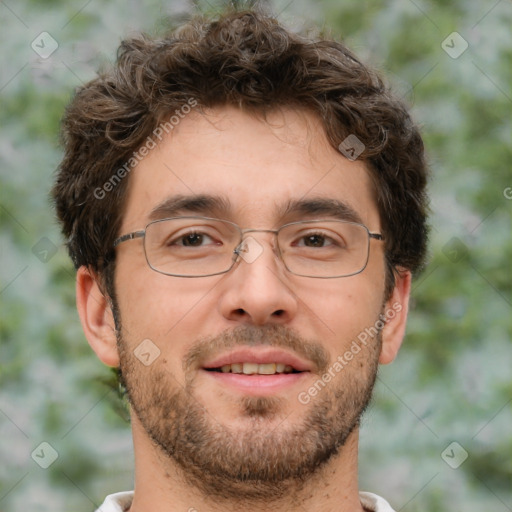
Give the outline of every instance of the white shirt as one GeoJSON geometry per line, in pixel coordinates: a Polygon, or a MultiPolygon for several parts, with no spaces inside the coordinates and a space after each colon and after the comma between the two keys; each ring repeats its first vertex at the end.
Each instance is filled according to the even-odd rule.
{"type": "MultiPolygon", "coordinates": [[[[131,505],[133,498],[133,491],[121,492],[107,496],[104,502],[96,512],[124,512],[128,510],[131,505]]],[[[374,494],[366,492],[359,492],[361,504],[367,509],[373,512],[394,512],[389,503],[382,498],[374,494]]]]}

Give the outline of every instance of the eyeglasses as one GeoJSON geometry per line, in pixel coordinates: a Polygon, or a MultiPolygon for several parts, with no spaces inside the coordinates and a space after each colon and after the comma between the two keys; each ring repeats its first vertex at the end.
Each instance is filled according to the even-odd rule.
{"type": "Polygon", "coordinates": [[[148,265],[155,271],[166,275],[180,277],[204,277],[217,275],[229,272],[240,258],[248,262],[254,261],[263,251],[263,246],[252,237],[243,237],[248,233],[262,232],[275,234],[276,240],[276,252],[289,272],[298,276],[320,278],[334,278],[351,276],[362,272],[366,267],[369,256],[370,239],[385,240],[381,234],[370,232],[366,226],[357,223],[337,220],[319,220],[292,222],[284,225],[276,230],[242,229],[233,222],[207,217],[185,216],[157,220],[148,224],[145,229],[126,234],[116,239],[113,244],[114,248],[125,241],[143,237],[145,255],[148,265]]]}

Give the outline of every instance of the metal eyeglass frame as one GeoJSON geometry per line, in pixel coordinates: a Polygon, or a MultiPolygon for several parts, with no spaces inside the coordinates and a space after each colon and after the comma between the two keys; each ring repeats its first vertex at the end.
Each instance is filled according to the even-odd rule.
{"type": "Polygon", "coordinates": [[[363,224],[355,222],[341,220],[325,219],[306,221],[297,221],[285,224],[281,226],[276,230],[266,229],[243,229],[237,224],[227,220],[215,218],[199,216],[181,216],[159,219],[149,222],[144,229],[131,232],[118,237],[113,243],[113,248],[124,242],[139,238],[145,238],[147,228],[151,225],[162,222],[178,219],[200,219],[212,221],[218,221],[229,224],[235,227],[240,234],[240,241],[233,251],[233,257],[231,265],[228,269],[210,274],[190,275],[173,274],[161,271],[152,266],[148,259],[145,242],[143,242],[144,253],[148,266],[154,271],[164,275],[176,277],[194,278],[207,277],[224,274],[230,271],[239,259],[241,253],[243,249],[244,235],[248,233],[260,232],[265,233],[271,233],[275,235],[277,240],[278,233],[284,228],[292,225],[309,223],[334,222],[356,225],[365,229],[368,235],[368,246],[366,259],[362,268],[356,272],[337,276],[314,276],[301,274],[291,271],[288,267],[282,256],[278,240],[277,243],[277,251],[280,259],[287,271],[294,275],[305,277],[321,279],[329,279],[347,277],[359,274],[365,269],[368,263],[370,251],[370,239],[374,239],[380,241],[384,241],[384,236],[379,233],[373,233],[363,224]]]}

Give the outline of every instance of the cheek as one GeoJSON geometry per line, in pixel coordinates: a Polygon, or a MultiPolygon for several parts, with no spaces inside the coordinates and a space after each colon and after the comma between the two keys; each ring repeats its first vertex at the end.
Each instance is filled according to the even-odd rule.
{"type": "MultiPolygon", "coordinates": [[[[374,277],[370,271],[367,275],[361,274],[354,276],[332,280],[328,282],[319,280],[309,284],[307,292],[301,291],[297,293],[303,305],[303,315],[298,321],[300,325],[300,329],[303,333],[329,345],[329,349],[334,358],[343,353],[360,334],[374,325],[380,314],[383,300],[384,286],[377,288],[375,284],[374,277]]],[[[382,280],[382,275],[378,278],[382,280]]]]}
{"type": "Polygon", "coordinates": [[[172,356],[169,361],[180,360],[189,345],[200,335],[205,334],[202,330],[214,308],[211,303],[211,292],[215,283],[209,281],[178,278],[161,275],[151,269],[121,269],[116,277],[116,289],[122,322],[123,336],[126,344],[133,350],[144,340],[149,339],[158,347],[162,354],[172,356]],[[136,279],[129,279],[130,274],[140,276],[136,279]]]}

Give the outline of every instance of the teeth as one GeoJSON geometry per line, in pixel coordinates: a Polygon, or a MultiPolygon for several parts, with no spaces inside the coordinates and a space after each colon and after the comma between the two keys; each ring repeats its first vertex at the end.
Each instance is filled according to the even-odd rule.
{"type": "Polygon", "coordinates": [[[231,372],[234,373],[243,373],[243,365],[240,363],[234,363],[236,364],[226,365],[227,366],[231,366],[231,372]]]}
{"type": "Polygon", "coordinates": [[[233,373],[249,375],[259,374],[264,375],[272,375],[278,373],[293,373],[293,367],[282,363],[266,363],[262,364],[254,363],[235,363],[231,364],[226,364],[219,368],[222,373],[233,373]]]}
{"type": "Polygon", "coordinates": [[[258,373],[261,374],[268,375],[275,374],[276,372],[276,364],[274,363],[269,363],[265,364],[259,364],[258,367],[258,373]]]}
{"type": "Polygon", "coordinates": [[[243,363],[243,373],[247,375],[257,374],[259,369],[259,365],[256,363],[243,363]]]}

